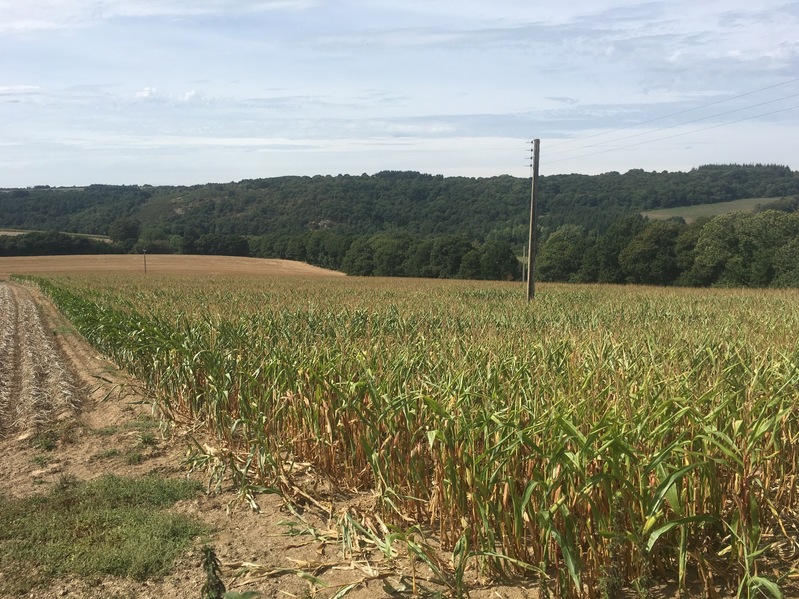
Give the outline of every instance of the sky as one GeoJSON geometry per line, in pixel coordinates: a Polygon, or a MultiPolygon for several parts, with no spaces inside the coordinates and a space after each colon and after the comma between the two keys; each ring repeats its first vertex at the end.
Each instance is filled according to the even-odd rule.
{"type": "Polygon", "coordinates": [[[372,174],[384,170],[411,170],[448,176],[530,176],[530,139],[541,139],[540,174],[686,170],[706,164],[779,164],[799,168],[799,0],[681,0],[630,2],[607,0],[179,0],[0,0],[0,188],[52,185],[123,184],[186,185],[288,175],[372,174]]]}

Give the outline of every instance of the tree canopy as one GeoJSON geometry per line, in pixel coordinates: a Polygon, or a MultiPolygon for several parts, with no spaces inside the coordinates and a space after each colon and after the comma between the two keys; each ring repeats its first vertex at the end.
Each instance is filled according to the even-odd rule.
{"type": "MultiPolygon", "coordinates": [[[[383,171],[374,175],[257,178],[236,183],[160,187],[96,185],[79,188],[36,188],[0,190],[0,227],[109,235],[116,251],[245,255],[294,259],[355,274],[382,276],[512,278],[520,276],[518,258],[527,242],[530,179],[507,176],[485,178],[449,177],[402,171],[383,171]]],[[[612,172],[599,175],[556,175],[540,177],[538,276],[541,280],[690,285],[787,285],[796,280],[794,215],[799,203],[799,174],[782,165],[705,165],[686,172],[612,172]],[[751,198],[775,198],[752,214],[734,214],[689,224],[678,220],[652,223],[640,216],[640,211],[751,198]]],[[[51,239],[29,238],[1,243],[6,252],[35,251],[51,246],[51,239]]],[[[65,239],[63,249],[77,250],[75,241],[65,239]]]]}

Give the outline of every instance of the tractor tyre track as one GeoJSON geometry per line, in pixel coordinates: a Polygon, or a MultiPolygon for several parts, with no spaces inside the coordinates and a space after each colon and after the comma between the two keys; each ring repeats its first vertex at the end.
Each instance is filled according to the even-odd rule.
{"type": "Polygon", "coordinates": [[[0,283],[0,351],[3,357],[0,369],[0,407],[2,415],[2,435],[17,434],[24,437],[29,437],[58,421],[73,418],[80,406],[84,394],[73,367],[63,353],[48,326],[31,289],[6,283],[0,283]]]}
{"type": "Polygon", "coordinates": [[[19,333],[18,312],[16,299],[8,285],[0,285],[0,436],[6,436],[12,431],[17,399],[20,395],[21,378],[18,349],[19,343],[19,333]]]}

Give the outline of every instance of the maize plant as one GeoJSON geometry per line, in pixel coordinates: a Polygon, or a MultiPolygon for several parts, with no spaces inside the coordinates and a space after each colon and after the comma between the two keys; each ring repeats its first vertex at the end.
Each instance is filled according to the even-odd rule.
{"type": "Polygon", "coordinates": [[[374,491],[380,518],[398,530],[431,531],[452,555],[454,593],[461,594],[465,569],[474,569],[482,576],[532,578],[554,596],[593,598],[636,587],[643,596],[653,582],[673,579],[684,589],[692,572],[708,585],[743,596],[780,595],[796,574],[799,492],[796,482],[799,453],[799,297],[792,291],[684,290],[602,286],[543,286],[534,303],[527,306],[518,285],[495,283],[354,279],[257,279],[107,276],[55,276],[37,281],[90,342],[148,385],[162,412],[175,420],[202,424],[217,440],[215,455],[243,489],[266,485],[291,494],[300,465],[340,492],[374,491]]]}

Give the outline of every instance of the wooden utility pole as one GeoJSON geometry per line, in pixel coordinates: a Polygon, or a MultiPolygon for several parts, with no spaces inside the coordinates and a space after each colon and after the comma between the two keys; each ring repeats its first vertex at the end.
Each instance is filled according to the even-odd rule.
{"type": "Polygon", "coordinates": [[[147,249],[143,249],[144,268],[144,272],[146,275],[147,271],[146,250],[147,249]]]}
{"type": "Polygon", "coordinates": [[[527,246],[525,245],[523,250],[522,263],[522,282],[526,282],[527,253],[527,246]]]}
{"type": "Polygon", "coordinates": [[[534,286],[535,276],[536,234],[537,211],[536,208],[536,200],[538,183],[540,144],[539,138],[532,141],[531,188],[530,217],[530,222],[528,246],[527,287],[527,301],[529,302],[534,298],[535,290],[534,286]]]}

